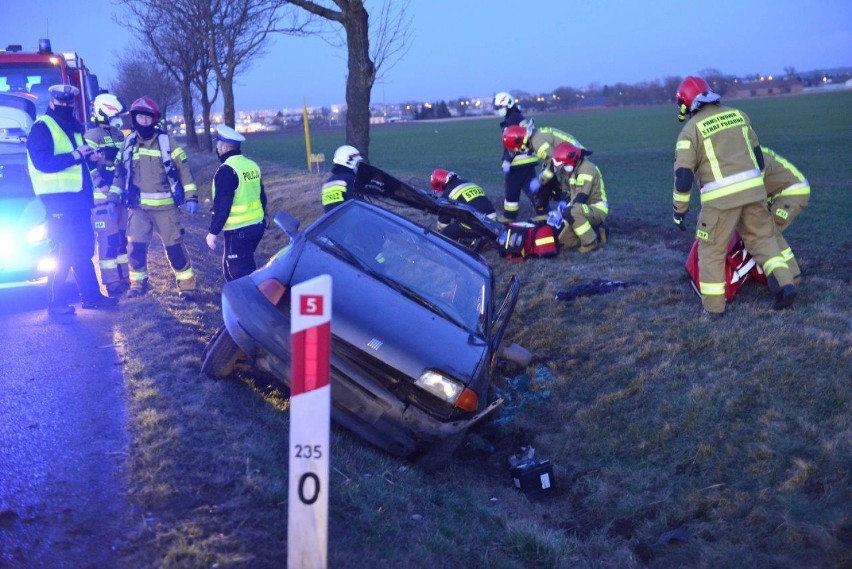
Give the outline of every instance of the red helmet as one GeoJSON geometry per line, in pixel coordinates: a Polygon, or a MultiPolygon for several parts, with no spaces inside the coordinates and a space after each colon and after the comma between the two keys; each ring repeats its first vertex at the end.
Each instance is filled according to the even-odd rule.
{"type": "Polygon", "coordinates": [[[527,141],[527,129],[525,126],[513,125],[505,128],[503,132],[503,145],[509,152],[518,152],[524,147],[527,141]]]}
{"type": "Polygon", "coordinates": [[[137,99],[131,104],[130,111],[131,114],[140,113],[151,115],[153,118],[153,122],[155,125],[158,121],[160,116],[160,110],[157,104],[150,98],[146,96],[144,96],[137,99]]]}
{"type": "Polygon", "coordinates": [[[438,192],[442,192],[447,184],[454,178],[457,177],[457,173],[439,168],[434,170],[431,176],[430,182],[432,189],[438,192]]]}
{"type": "Polygon", "coordinates": [[[555,168],[570,166],[572,171],[581,160],[583,156],[583,150],[579,147],[569,142],[563,142],[556,146],[552,155],[552,160],[555,168]]]}
{"type": "Polygon", "coordinates": [[[678,88],[676,95],[677,103],[679,110],[679,120],[684,120],[685,117],[695,110],[693,107],[696,97],[712,93],[712,89],[703,78],[696,76],[688,76],[682,82],[678,88]]]}

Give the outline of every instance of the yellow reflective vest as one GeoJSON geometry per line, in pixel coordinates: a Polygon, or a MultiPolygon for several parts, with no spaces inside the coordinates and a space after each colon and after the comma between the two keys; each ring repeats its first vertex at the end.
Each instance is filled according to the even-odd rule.
{"type": "MultiPolygon", "coordinates": [[[[237,175],[238,183],[228,217],[223,228],[225,230],[232,230],[258,223],[263,220],[264,213],[260,198],[261,188],[261,175],[259,166],[253,161],[240,154],[226,158],[223,166],[230,166],[237,175]]],[[[211,190],[214,201],[216,192],[215,177],[211,190]]]]}
{"type": "MultiPolygon", "coordinates": [[[[37,169],[27,153],[28,168],[35,195],[81,192],[83,185],[83,168],[81,164],[75,164],[59,172],[46,173],[37,169]]],[[[43,114],[35,123],[42,122],[48,127],[53,141],[53,151],[55,156],[73,152],[75,147],[83,145],[83,136],[79,133],[74,133],[76,146],[72,146],[72,142],[67,135],[52,117],[43,114]]]]}

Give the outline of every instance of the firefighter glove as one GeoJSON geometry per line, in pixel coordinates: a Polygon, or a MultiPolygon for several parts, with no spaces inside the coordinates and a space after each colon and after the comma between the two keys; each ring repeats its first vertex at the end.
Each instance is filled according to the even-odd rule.
{"type": "Polygon", "coordinates": [[[187,211],[189,214],[194,216],[197,212],[198,206],[198,202],[195,200],[190,200],[186,202],[186,207],[187,211]]]}
{"type": "Polygon", "coordinates": [[[682,231],[686,232],[685,219],[686,213],[678,213],[675,209],[673,212],[673,221],[678,227],[682,231]]]}
{"type": "Polygon", "coordinates": [[[107,208],[107,212],[110,219],[116,219],[117,215],[116,214],[116,204],[112,202],[107,202],[106,206],[107,208]]]}
{"type": "Polygon", "coordinates": [[[502,163],[502,171],[504,175],[508,173],[511,167],[511,162],[505,159],[502,163]]]}
{"type": "Polygon", "coordinates": [[[215,251],[217,243],[217,236],[211,233],[208,233],[206,237],[206,241],[207,245],[210,249],[215,251]]]}
{"type": "Polygon", "coordinates": [[[529,188],[532,195],[535,195],[541,187],[541,183],[537,177],[535,177],[530,181],[529,186],[529,188]]]}

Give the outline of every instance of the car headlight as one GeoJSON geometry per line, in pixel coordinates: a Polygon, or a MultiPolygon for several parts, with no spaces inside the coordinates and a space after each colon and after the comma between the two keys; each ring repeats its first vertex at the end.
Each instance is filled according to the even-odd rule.
{"type": "Polygon", "coordinates": [[[470,412],[475,412],[478,406],[478,398],[475,392],[467,388],[459,382],[438,372],[431,370],[427,370],[414,382],[417,386],[444,401],[460,409],[470,412]]]}
{"type": "Polygon", "coordinates": [[[47,239],[48,232],[46,223],[42,223],[30,229],[27,233],[27,241],[32,244],[39,243],[47,239]]]}

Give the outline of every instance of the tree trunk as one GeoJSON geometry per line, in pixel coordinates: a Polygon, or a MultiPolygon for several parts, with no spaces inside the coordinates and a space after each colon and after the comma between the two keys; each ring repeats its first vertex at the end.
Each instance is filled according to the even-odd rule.
{"type": "Polygon", "coordinates": [[[348,64],[348,73],[346,87],[347,117],[346,126],[346,143],[356,147],[366,159],[368,158],[370,137],[369,128],[371,91],[375,78],[375,66],[369,55],[368,15],[361,2],[353,2],[351,11],[345,14],[344,27],[347,32],[348,64]]]}
{"type": "Polygon", "coordinates": [[[199,144],[198,137],[195,131],[195,118],[194,109],[191,86],[189,82],[182,82],[180,87],[184,121],[186,126],[186,147],[192,149],[199,149],[199,144]]]}
{"type": "Polygon", "coordinates": [[[223,104],[224,124],[231,127],[235,127],[235,105],[233,85],[233,76],[226,76],[220,83],[220,87],[223,99],[223,104]]]}
{"type": "Polygon", "coordinates": [[[202,116],[204,131],[202,139],[203,148],[208,151],[212,151],[213,147],[211,133],[210,131],[211,121],[210,117],[212,104],[209,98],[209,96],[205,88],[202,92],[201,102],[202,108],[202,116]]]}

